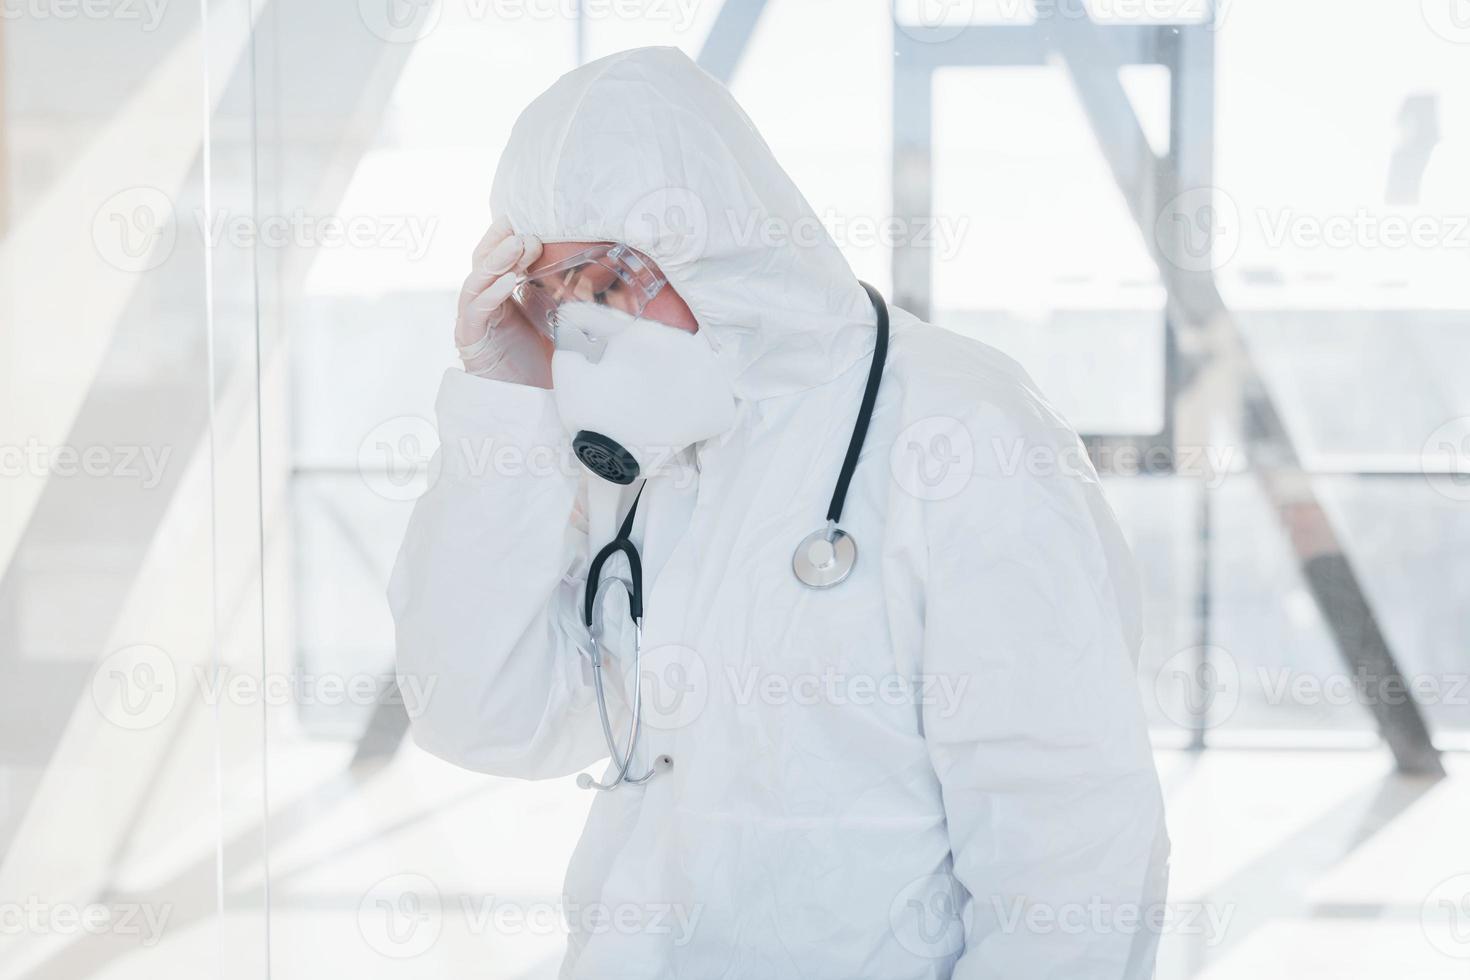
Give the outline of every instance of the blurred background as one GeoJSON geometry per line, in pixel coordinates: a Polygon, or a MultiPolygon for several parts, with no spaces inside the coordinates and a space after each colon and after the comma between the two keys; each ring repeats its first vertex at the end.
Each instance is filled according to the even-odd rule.
{"type": "Polygon", "coordinates": [[[730,86],[861,275],[900,305],[1017,356],[1084,436],[1142,567],[1149,622],[1138,682],[1154,731],[1176,853],[1158,973],[1161,978],[1443,978],[1470,976],[1470,449],[1470,12],[1465,0],[911,0],[3,0],[0,16],[0,978],[554,976],[563,944],[561,877],[591,799],[568,780],[526,785],[455,770],[408,744],[383,587],[435,444],[431,399],[452,353],[453,298],[484,226],[492,170],[519,107],[575,65],[633,45],[675,44],[730,86]]]}

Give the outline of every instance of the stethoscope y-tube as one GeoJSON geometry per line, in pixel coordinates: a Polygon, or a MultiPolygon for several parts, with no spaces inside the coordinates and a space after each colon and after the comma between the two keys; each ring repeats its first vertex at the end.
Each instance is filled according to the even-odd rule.
{"type": "Polygon", "coordinates": [[[641,487],[615,538],[600,550],[589,567],[584,597],[583,619],[590,638],[589,656],[601,726],[617,773],[604,784],[584,773],[578,777],[578,786],[608,791],[623,783],[644,784],[658,771],[672,765],[669,757],[660,757],[659,763],[640,776],[630,775],[641,723],[641,670],[643,599],[643,576],[640,556],[630,537],[642,488],[641,487]],[[600,635],[596,613],[608,586],[623,583],[628,596],[629,612],[635,632],[632,703],[626,751],[620,751],[613,732],[607,705],[600,635]],[[628,563],[628,580],[612,578],[604,580],[601,574],[604,566],[615,554],[622,554],[628,563]]]}

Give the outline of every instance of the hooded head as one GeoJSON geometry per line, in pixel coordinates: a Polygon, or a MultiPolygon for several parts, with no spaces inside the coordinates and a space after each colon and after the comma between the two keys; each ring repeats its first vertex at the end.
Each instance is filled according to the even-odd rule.
{"type": "Polygon", "coordinates": [[[690,308],[733,379],[738,397],[758,398],[801,390],[829,381],[873,350],[873,314],[863,289],[820,221],[727,90],[676,48],[641,48],[609,56],[564,75],[524,110],[513,129],[495,176],[490,205],[497,216],[507,216],[517,232],[536,235],[544,241],[622,241],[651,256],[690,308]]]}

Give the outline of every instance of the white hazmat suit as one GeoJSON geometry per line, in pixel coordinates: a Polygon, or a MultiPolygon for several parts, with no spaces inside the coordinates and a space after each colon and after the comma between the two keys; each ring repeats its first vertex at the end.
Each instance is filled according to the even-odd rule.
{"type": "MultiPolygon", "coordinates": [[[[613,55],[567,74],[528,107],[515,125],[495,178],[491,206],[520,232],[551,241],[624,241],[652,256],[689,306],[733,381],[738,417],[728,434],[699,443],[646,485],[633,527],[646,578],[644,728],[635,771],[662,753],[675,762],[645,785],[598,794],[565,882],[569,908],[606,910],[572,919],[563,976],[583,978],[1141,978],[1151,975],[1168,864],[1161,798],[1134,682],[1140,603],[1127,549],[1077,439],[1016,364],[996,351],[892,309],[892,341],[876,409],[841,521],[860,549],[851,578],[827,591],[805,588],[790,571],[794,546],[822,523],[862,395],[875,339],[874,312],[848,264],[729,93],[675,49],[644,49],[613,55]]],[[[587,672],[579,607],[588,560],[615,533],[614,516],[587,518],[587,475],[575,466],[551,391],[466,375],[448,371],[437,399],[441,470],[417,505],[390,584],[401,675],[433,693],[412,720],[415,740],[430,753],[482,772],[533,779],[569,775],[608,758],[587,672]]],[[[611,611],[610,646],[626,660],[626,614],[611,611]]]]}

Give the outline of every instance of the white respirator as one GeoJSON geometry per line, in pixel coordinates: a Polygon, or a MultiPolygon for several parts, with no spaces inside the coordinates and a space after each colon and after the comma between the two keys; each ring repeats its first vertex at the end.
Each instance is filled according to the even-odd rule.
{"type": "Polygon", "coordinates": [[[572,436],[575,454],[591,472],[612,483],[626,485],[652,474],[685,448],[730,430],[736,417],[731,382],[704,334],[692,333],[597,303],[568,302],[558,308],[552,369],[553,393],[562,423],[572,436]]]}

